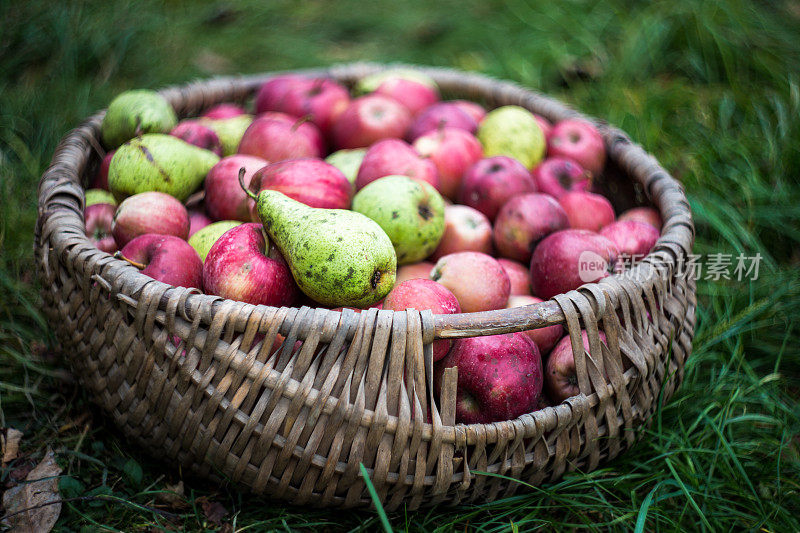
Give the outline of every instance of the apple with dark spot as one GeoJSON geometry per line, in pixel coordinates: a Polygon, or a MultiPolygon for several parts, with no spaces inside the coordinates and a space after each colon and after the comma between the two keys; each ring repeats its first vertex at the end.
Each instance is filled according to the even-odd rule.
{"type": "Polygon", "coordinates": [[[458,195],[459,203],[472,207],[483,213],[490,221],[494,220],[501,207],[510,199],[515,196],[536,191],[536,185],[527,168],[517,160],[507,156],[495,156],[480,160],[467,169],[463,176],[460,190],[458,195]]]}
{"type": "Polygon", "coordinates": [[[491,254],[492,250],[492,227],[487,217],[479,211],[471,207],[458,204],[445,206],[445,230],[437,248],[429,258],[435,261],[444,256],[452,253],[470,251],[491,254]]]}
{"type": "Polygon", "coordinates": [[[550,195],[557,199],[569,191],[588,191],[591,185],[590,175],[579,164],[569,159],[558,157],[551,157],[546,159],[531,172],[539,192],[550,195]]]}

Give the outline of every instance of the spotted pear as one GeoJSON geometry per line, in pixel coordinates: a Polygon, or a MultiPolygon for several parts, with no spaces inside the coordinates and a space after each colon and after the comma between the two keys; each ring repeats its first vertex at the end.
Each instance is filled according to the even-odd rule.
{"type": "Polygon", "coordinates": [[[110,104],[101,125],[101,135],[106,147],[115,148],[138,135],[149,133],[166,133],[173,129],[178,121],[173,109],[166,99],[157,92],[149,90],[131,90],[119,94],[110,104]]]}
{"type": "Polygon", "coordinates": [[[199,188],[208,172],[220,159],[217,155],[208,150],[194,146],[174,136],[162,134],[146,134],[132,139],[118,148],[109,166],[109,187],[114,196],[119,200],[131,195],[147,191],[157,191],[167,193],[182,201],[199,188]]]}
{"type": "MultiPolygon", "coordinates": [[[[365,308],[385,297],[394,285],[397,260],[392,242],[378,224],[362,214],[347,210],[309,207],[277,191],[266,189],[257,194],[247,191],[256,202],[258,215],[273,242],[277,245],[289,266],[295,280],[302,291],[313,300],[330,307],[347,306],[365,308]]],[[[244,172],[240,172],[240,185],[245,189],[243,181],[244,172]]]]}

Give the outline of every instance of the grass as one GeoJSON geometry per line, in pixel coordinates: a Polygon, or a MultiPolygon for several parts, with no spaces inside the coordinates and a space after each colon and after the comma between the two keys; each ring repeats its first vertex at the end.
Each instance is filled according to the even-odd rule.
{"type": "Polygon", "coordinates": [[[762,254],[761,274],[756,281],[706,280],[699,282],[699,326],[682,388],[655,415],[637,447],[593,473],[572,473],[556,483],[523,491],[511,498],[475,506],[388,514],[392,528],[411,531],[574,529],[635,531],[800,531],[800,352],[795,337],[800,335],[800,7],[795,1],[766,2],[685,0],[680,2],[604,1],[412,2],[398,9],[396,2],[183,2],[49,2],[0,2],[0,336],[0,425],[24,430],[23,458],[0,471],[0,485],[52,447],[65,470],[59,483],[65,502],[57,530],[214,531],[222,504],[228,530],[375,530],[383,527],[379,513],[298,509],[263,502],[222,487],[187,478],[181,505],[163,498],[182,479],[180,471],[146,457],[112,428],[66,371],[38,304],[36,281],[31,277],[37,182],[61,135],[120,91],[132,87],[157,87],[212,75],[321,65],[354,60],[402,61],[459,67],[511,79],[557,96],[583,110],[621,126],[662,161],[687,188],[697,225],[696,253],[762,254]]]}

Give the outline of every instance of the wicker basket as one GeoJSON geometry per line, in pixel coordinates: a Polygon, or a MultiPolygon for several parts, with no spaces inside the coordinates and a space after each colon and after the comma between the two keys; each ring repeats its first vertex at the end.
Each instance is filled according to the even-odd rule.
{"type": "MultiPolygon", "coordinates": [[[[363,462],[386,509],[486,501],[513,494],[520,485],[487,472],[539,484],[576,469],[589,471],[620,454],[634,442],[661,400],[667,400],[681,381],[694,330],[696,300],[694,283],[678,273],[692,246],[694,231],[689,207],[680,185],[651,157],[619,130],[598,123],[610,156],[600,184],[618,210],[650,201],[665,219],[661,238],[648,258],[624,275],[615,275],[535,306],[460,315],[434,315],[427,311],[331,311],[323,309],[254,306],[159,283],[91,245],[83,231],[84,183],[99,161],[98,138],[101,112],[64,137],[40,183],[35,255],[43,291],[44,308],[77,377],[126,435],[154,455],[192,472],[296,504],[333,507],[367,506],[371,501],[358,467],[363,462]],[[572,337],[581,394],[555,406],[500,423],[466,425],[454,424],[456,369],[446,372],[440,401],[432,393],[432,340],[520,331],[562,323],[572,337]],[[593,358],[582,351],[580,329],[588,332],[593,358]],[[287,338],[275,354],[270,349],[277,333],[287,338]],[[598,329],[605,332],[608,343],[600,343],[598,329]]],[[[449,70],[426,68],[447,97],[470,98],[490,107],[515,103],[553,120],[582,116],[559,103],[514,84],[449,70]]],[[[269,75],[210,80],[162,91],[181,116],[193,116],[219,101],[245,102],[269,75]]],[[[358,64],[302,72],[330,76],[346,84],[385,66],[358,64]]]]}

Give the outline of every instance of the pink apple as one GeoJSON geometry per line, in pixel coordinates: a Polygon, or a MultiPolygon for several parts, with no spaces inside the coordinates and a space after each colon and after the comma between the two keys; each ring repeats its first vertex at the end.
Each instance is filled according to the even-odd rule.
{"type": "Polygon", "coordinates": [[[435,164],[431,161],[422,157],[411,145],[399,139],[387,139],[376,142],[368,149],[359,168],[356,179],[356,188],[360,189],[379,178],[391,175],[403,175],[429,184],[438,189],[439,185],[439,175],[435,164]]]}
{"type": "Polygon", "coordinates": [[[557,157],[551,157],[542,162],[532,171],[532,175],[539,191],[552,196],[557,199],[567,192],[574,191],[588,191],[591,185],[588,173],[577,163],[568,159],[557,157]]]}
{"type": "MultiPolygon", "coordinates": [[[[580,394],[573,351],[570,336],[565,336],[553,349],[547,361],[545,372],[545,387],[550,398],[557,404],[569,398],[580,394]]],[[[590,354],[588,336],[585,330],[581,332],[585,352],[590,354]]],[[[598,332],[602,343],[606,343],[606,338],[604,332],[598,332]]],[[[602,354],[596,354],[597,358],[602,358],[602,354]]]]}
{"type": "Polygon", "coordinates": [[[660,235],[659,231],[654,227],[647,223],[634,220],[627,220],[613,222],[600,230],[600,234],[606,237],[615,244],[621,255],[625,256],[625,260],[640,260],[650,252],[654,246],[660,235]]]}
{"type": "MultiPolygon", "coordinates": [[[[564,334],[564,328],[560,325],[555,325],[536,329],[528,330],[524,332],[537,346],[543,355],[549,352],[564,334]]],[[[507,309],[542,303],[544,301],[537,297],[528,295],[511,295],[506,306],[507,309]]]]}
{"type": "Polygon", "coordinates": [[[287,74],[273,77],[268,80],[262,85],[257,94],[255,104],[256,113],[261,114],[270,111],[281,111],[284,107],[284,101],[288,93],[294,86],[302,84],[308,80],[305,77],[297,74],[287,74]]]}
{"type": "Polygon", "coordinates": [[[329,136],[332,124],[335,118],[345,110],[349,104],[350,98],[348,90],[342,85],[331,79],[321,78],[303,80],[289,85],[284,96],[277,109],[271,109],[275,111],[281,111],[299,117],[307,117],[321,130],[324,135],[329,136]]]}
{"type": "Polygon", "coordinates": [[[499,255],[522,262],[528,263],[536,246],[543,238],[552,233],[569,227],[568,215],[555,199],[549,195],[537,193],[527,193],[512,198],[503,205],[495,221],[494,228],[494,243],[499,255]]]}
{"type": "Polygon", "coordinates": [[[108,175],[110,163],[116,150],[108,151],[102,160],[97,172],[89,188],[93,188],[102,189],[108,191],[110,190],[108,184],[108,175]]]}
{"type": "Polygon", "coordinates": [[[380,140],[391,138],[402,138],[408,129],[412,120],[410,111],[396,100],[378,94],[370,94],[352,100],[348,106],[334,121],[332,131],[333,142],[337,149],[367,147],[380,140]]]}
{"type": "Polygon", "coordinates": [[[504,258],[498,258],[497,261],[502,266],[509,278],[511,291],[510,290],[511,297],[518,295],[531,295],[530,282],[530,272],[528,267],[523,264],[516,261],[504,258]]]}
{"type": "Polygon", "coordinates": [[[462,179],[461,188],[458,195],[459,203],[473,207],[485,214],[490,221],[494,220],[501,207],[512,197],[527,193],[536,192],[536,186],[527,168],[517,160],[507,156],[496,156],[480,160],[467,169],[462,179]]]}
{"type": "Polygon", "coordinates": [[[423,261],[423,262],[399,266],[396,274],[395,287],[407,280],[421,278],[428,279],[431,271],[435,267],[433,263],[423,261]]]}
{"type": "Polygon", "coordinates": [[[205,212],[201,209],[193,209],[188,209],[190,227],[188,237],[190,237],[199,230],[211,224],[213,220],[207,216],[205,212]]]}
{"type": "Polygon", "coordinates": [[[445,206],[445,230],[437,248],[429,258],[435,261],[446,255],[458,252],[472,251],[491,255],[492,249],[492,227],[487,217],[479,211],[471,207],[458,204],[445,206]]]}
{"type": "Polygon", "coordinates": [[[181,238],[172,235],[152,234],[145,234],[137,237],[126,244],[119,253],[119,257],[126,260],[140,269],[142,273],[162,282],[170,285],[191,288],[202,288],[202,276],[203,264],[194,248],[181,238]]]}
{"type": "Polygon", "coordinates": [[[388,78],[384,81],[375,89],[374,93],[392,98],[408,108],[412,115],[416,115],[429,106],[439,101],[439,94],[436,87],[422,82],[418,80],[405,78],[401,76],[393,77],[388,78]]]}
{"type": "Polygon", "coordinates": [[[203,279],[205,291],[222,297],[258,305],[281,306],[291,306],[299,291],[293,279],[288,266],[276,246],[269,241],[261,224],[248,223],[232,228],[219,237],[209,251],[203,267],[203,279]]]}
{"type": "Polygon", "coordinates": [[[117,245],[111,232],[112,224],[114,216],[116,210],[116,206],[106,203],[97,203],[86,207],[84,214],[86,236],[100,250],[108,253],[112,253],[117,250],[117,245]]]}
{"type": "Polygon", "coordinates": [[[465,171],[483,157],[482,146],[476,137],[467,131],[449,127],[445,127],[430,132],[417,138],[413,145],[419,154],[433,162],[439,172],[440,182],[440,192],[445,196],[454,199],[460,186],[462,177],[465,171]]]}
{"type": "Polygon", "coordinates": [[[480,123],[486,115],[487,113],[486,109],[481,105],[471,101],[465,100],[452,100],[448,102],[457,106],[471,116],[476,123],[480,123]]]}
{"type": "Polygon", "coordinates": [[[612,204],[602,195],[584,191],[576,191],[563,194],[557,201],[566,213],[571,229],[583,229],[596,232],[616,219],[612,204]]]}
{"type": "Polygon", "coordinates": [[[250,210],[254,203],[241,188],[238,177],[240,169],[245,168],[244,181],[245,186],[249,186],[256,171],[268,165],[268,161],[258,157],[238,154],[222,158],[209,172],[205,180],[205,204],[207,213],[215,220],[229,220],[250,221],[250,210]]]}
{"type": "Polygon", "coordinates": [[[548,138],[548,144],[547,151],[549,156],[567,158],[577,162],[593,176],[597,176],[602,172],[605,162],[606,155],[604,141],[596,127],[590,123],[582,120],[570,119],[558,122],[553,127],[548,138]]]}
{"type": "Polygon", "coordinates": [[[569,229],[552,233],[538,244],[531,259],[531,286],[533,294],[548,299],[577,288],[586,283],[595,282],[614,271],[619,254],[615,245],[605,237],[587,230],[569,229]]]}
{"type": "Polygon", "coordinates": [[[658,211],[650,207],[636,207],[628,210],[622,213],[618,218],[619,221],[630,220],[635,220],[650,224],[660,231],[662,227],[662,220],[658,211]]]}
{"type": "Polygon", "coordinates": [[[473,134],[477,131],[478,124],[471,115],[462,109],[462,107],[451,102],[440,102],[427,108],[418,115],[413,122],[408,133],[409,140],[413,141],[417,138],[429,132],[445,127],[461,129],[473,134]]]}
{"type": "Polygon", "coordinates": [[[170,131],[170,135],[177,137],[192,145],[211,151],[219,156],[222,156],[222,145],[220,139],[214,131],[197,120],[187,119],[180,122],[170,131]]]}
{"type": "Polygon", "coordinates": [[[543,386],[543,373],[541,356],[534,342],[521,332],[499,335],[467,338],[457,340],[448,355],[436,365],[434,372],[434,386],[437,396],[441,395],[442,380],[445,368],[458,367],[456,398],[456,422],[465,424],[486,423],[513,419],[537,409],[543,386]]]}
{"type": "Polygon", "coordinates": [[[545,136],[546,140],[548,138],[552,130],[552,124],[545,118],[537,114],[533,114],[534,118],[540,127],[545,136]]]}
{"type": "Polygon", "coordinates": [[[246,111],[241,107],[237,105],[229,103],[221,103],[210,108],[202,115],[204,118],[215,119],[223,119],[232,118],[241,115],[246,114],[246,111]]]}
{"type": "Polygon", "coordinates": [[[121,248],[137,236],[147,234],[155,234],[172,235],[184,240],[188,238],[190,225],[188,212],[182,203],[172,196],[161,192],[150,191],[137,194],[127,198],[117,207],[112,226],[112,232],[117,243],[121,248]]]}
{"type": "MultiPolygon", "coordinates": [[[[262,168],[253,176],[251,187],[259,191],[268,189],[278,191],[296,200],[312,207],[334,209],[349,209],[351,201],[351,184],[340,170],[320,159],[312,158],[303,158],[276,162],[262,168]]],[[[251,201],[251,216],[253,221],[258,221],[255,204],[251,201]]]]}
{"type": "MultiPolygon", "coordinates": [[[[412,308],[420,311],[425,310],[430,310],[435,314],[456,314],[461,312],[457,297],[443,285],[429,279],[411,279],[396,285],[389,293],[384,300],[383,309],[400,311],[412,308]]],[[[452,341],[445,339],[440,339],[433,342],[433,360],[438,361],[446,355],[452,345],[452,341]]]]}
{"type": "Polygon", "coordinates": [[[272,113],[254,119],[244,133],[238,149],[239,154],[255,156],[273,162],[304,157],[323,157],[325,152],[325,145],[320,130],[313,124],[302,119],[297,119],[292,122],[288,115],[272,113]]]}
{"type": "Polygon", "coordinates": [[[437,281],[446,287],[456,296],[463,312],[471,312],[484,311],[504,308],[510,294],[510,279],[503,268],[496,259],[486,254],[474,252],[459,252],[447,255],[438,260],[430,274],[430,279],[437,281]]]}

